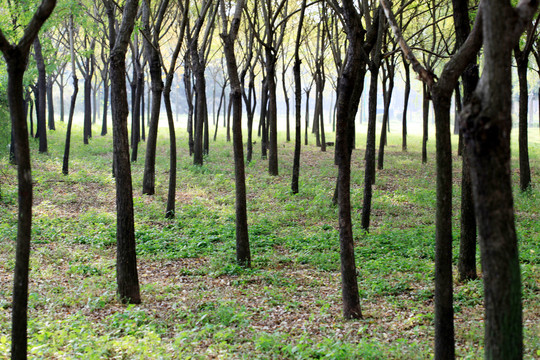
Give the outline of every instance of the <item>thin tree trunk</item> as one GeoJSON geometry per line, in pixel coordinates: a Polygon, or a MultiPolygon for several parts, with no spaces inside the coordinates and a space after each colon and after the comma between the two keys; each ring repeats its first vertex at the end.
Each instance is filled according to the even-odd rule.
{"type": "Polygon", "coordinates": [[[410,66],[408,62],[404,60],[405,78],[405,85],[404,100],[402,120],[402,151],[407,151],[407,114],[411,87],[410,70],[410,66]]]}
{"type": "Polygon", "coordinates": [[[523,59],[517,59],[518,67],[517,65],[519,84],[519,157],[520,179],[520,191],[527,191],[531,186],[531,174],[528,147],[528,83],[527,79],[528,63],[528,58],[523,59]]]}
{"type": "Polygon", "coordinates": [[[51,77],[49,77],[47,81],[47,90],[46,88],[47,95],[48,117],[48,126],[49,130],[55,130],[55,120],[54,113],[53,92],[53,82],[51,77]]]}
{"type": "Polygon", "coordinates": [[[78,90],[78,80],[75,74],[73,74],[73,85],[74,91],[71,98],[70,109],[67,126],[66,133],[66,137],[64,153],[63,160],[62,173],[66,176],[69,172],[69,160],[70,152],[71,132],[73,121],[75,107],[78,90]]]}
{"type": "Polygon", "coordinates": [[[48,149],[47,138],[46,113],[46,76],[44,60],[42,53],[42,49],[39,37],[36,37],[34,41],[34,55],[38,71],[37,99],[37,120],[38,124],[36,134],[39,138],[39,153],[47,153],[48,149]]]}
{"type": "Polygon", "coordinates": [[[425,84],[423,86],[423,100],[422,104],[423,114],[423,126],[422,149],[422,163],[427,163],[427,147],[428,137],[429,115],[429,90],[425,84]]]}

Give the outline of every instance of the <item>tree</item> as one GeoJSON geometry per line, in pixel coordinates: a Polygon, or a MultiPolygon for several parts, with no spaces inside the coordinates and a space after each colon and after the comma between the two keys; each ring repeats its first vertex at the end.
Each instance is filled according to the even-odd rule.
{"type": "Polygon", "coordinates": [[[335,0],[330,2],[333,8],[344,18],[344,28],[349,44],[346,55],[345,65],[338,81],[337,107],[336,114],[337,118],[336,135],[336,152],[335,159],[338,166],[337,196],[338,200],[339,214],[340,251],[342,286],[343,310],[344,317],[349,319],[362,317],[358,288],[354,250],[354,243],[352,229],[350,193],[350,169],[354,135],[354,122],[363,88],[367,59],[362,55],[370,52],[374,45],[378,30],[379,16],[376,17],[366,33],[362,23],[362,16],[356,8],[352,0],[344,0],[341,7],[335,0]]]}
{"type": "MultiPolygon", "coordinates": [[[[117,230],[117,264],[116,262],[118,294],[122,302],[136,304],[141,302],[136,260],[132,186],[127,126],[128,106],[126,88],[126,70],[125,59],[130,37],[133,30],[137,12],[138,0],[128,0],[124,3],[122,22],[116,35],[113,26],[110,26],[110,39],[111,43],[110,62],[111,92],[111,103],[113,127],[113,139],[114,149],[113,153],[116,184],[117,230]]],[[[114,24],[113,0],[104,0],[110,24],[114,24]]]]}
{"type": "Polygon", "coordinates": [[[301,63],[299,52],[302,28],[304,20],[306,5],[306,0],[302,1],[300,16],[295,45],[294,61],[293,69],[295,84],[295,145],[293,165],[292,183],[291,187],[293,194],[297,194],[299,191],[299,181],[300,165],[301,145],[302,141],[301,136],[301,94],[302,90],[300,69],[301,63]]]}
{"type": "MultiPolygon", "coordinates": [[[[462,151],[462,172],[461,195],[460,240],[460,248],[458,266],[459,280],[474,280],[477,276],[476,271],[476,222],[470,177],[469,161],[466,151],[462,151]]],[[[456,46],[461,46],[465,41],[470,32],[468,0],[453,0],[453,10],[454,24],[456,31],[456,46]]],[[[469,104],[473,92],[477,85],[479,76],[478,72],[477,59],[475,58],[467,67],[462,75],[462,79],[464,91],[463,96],[463,103],[469,104]]],[[[456,103],[459,103],[459,85],[455,89],[456,97],[456,103]]],[[[460,114],[456,114],[457,120],[460,114]]]]}
{"type": "Polygon", "coordinates": [[[525,41],[525,45],[522,50],[518,42],[514,49],[514,53],[517,66],[517,70],[519,83],[519,157],[520,179],[520,187],[521,191],[525,191],[531,187],[531,174],[528,147],[528,82],[527,77],[529,58],[534,44],[536,29],[540,20],[538,16],[535,22],[529,22],[526,29],[527,35],[525,41]]]}
{"type": "Polygon", "coordinates": [[[521,359],[523,355],[523,339],[520,271],[515,225],[510,166],[510,133],[512,128],[511,107],[511,60],[512,52],[525,28],[537,11],[538,1],[521,1],[515,9],[508,0],[495,0],[481,3],[483,26],[484,50],[484,69],[479,83],[468,106],[463,110],[461,124],[466,150],[470,158],[471,176],[475,201],[475,211],[477,215],[484,282],[485,325],[484,350],[486,359],[521,359]]]}
{"type": "Polygon", "coordinates": [[[72,126],[75,108],[76,100],[78,92],[78,79],[76,75],[74,43],[73,30],[74,32],[73,17],[71,14],[69,24],[69,43],[71,59],[71,65],[73,82],[73,86],[74,90],[71,98],[70,107],[66,132],[66,138],[64,150],[63,161],[62,173],[66,176],[69,172],[69,157],[70,153],[71,133],[72,126]]]}
{"type": "Polygon", "coordinates": [[[236,223],[236,258],[239,265],[247,267],[251,267],[251,256],[249,242],[247,218],[245,174],[241,123],[242,115],[242,90],[239,76],[234,47],[234,43],[238,35],[242,13],[244,6],[244,0],[238,0],[231,20],[230,29],[225,7],[225,0],[220,0],[221,15],[223,24],[221,36],[223,43],[230,83],[230,97],[233,109],[233,145],[235,169],[235,185],[236,189],[235,193],[236,223]]]}
{"type": "Polygon", "coordinates": [[[454,345],[452,263],[452,163],[450,133],[450,106],[452,93],[457,83],[458,78],[475,57],[481,46],[481,34],[479,21],[476,22],[475,27],[467,39],[452,58],[445,65],[437,82],[433,73],[420,64],[405,41],[398,26],[390,5],[386,0],[380,0],[398,43],[407,59],[431,93],[435,112],[436,141],[437,191],[435,253],[435,359],[453,359],[455,355],[454,345]]]}
{"type": "Polygon", "coordinates": [[[143,32],[145,38],[144,42],[145,54],[148,59],[152,93],[152,107],[148,133],[147,146],[145,157],[145,164],[142,194],[153,195],[155,192],[155,165],[158,127],[161,104],[161,100],[163,89],[162,72],[162,63],[159,51],[159,43],[160,35],[169,0],[162,0],[158,3],[157,14],[151,16],[150,11],[150,1],[144,1],[142,6],[143,12],[143,22],[145,25],[143,32]],[[150,18],[154,19],[152,28],[150,28],[150,18]]]}
{"type": "Polygon", "coordinates": [[[12,44],[0,29],[0,49],[7,64],[8,74],[8,98],[16,156],[18,167],[18,201],[19,205],[17,239],[14,278],[12,310],[12,332],[11,355],[12,359],[27,359],[27,321],[28,287],[31,230],[32,220],[32,182],[28,132],[24,109],[23,86],[23,77],[27,66],[30,49],[41,28],[52,12],[56,4],[56,0],[43,0],[24,29],[23,35],[16,44],[12,44]]]}
{"type": "Polygon", "coordinates": [[[189,1],[186,0],[186,4],[182,5],[181,1],[177,2],[183,14],[180,26],[180,32],[177,38],[177,42],[172,54],[169,68],[166,72],[166,78],[163,93],[168,122],[170,141],[170,160],[169,183],[166,212],[166,218],[173,218],[175,214],[176,182],[177,161],[176,144],[176,139],[170,95],[176,67],[176,63],[181,49],[188,20],[189,1]]]}
{"type": "Polygon", "coordinates": [[[48,151],[46,118],[46,77],[45,64],[43,56],[41,43],[38,36],[34,40],[34,55],[38,71],[37,94],[37,130],[36,134],[39,139],[39,153],[45,153],[48,151]]]}

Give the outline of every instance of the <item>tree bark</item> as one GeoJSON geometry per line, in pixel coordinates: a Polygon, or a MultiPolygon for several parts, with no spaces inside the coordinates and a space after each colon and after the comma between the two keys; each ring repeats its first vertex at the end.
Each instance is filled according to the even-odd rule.
{"type": "Polygon", "coordinates": [[[300,66],[301,66],[301,62],[299,54],[299,50],[301,39],[302,29],[304,20],[306,4],[307,0],[303,0],[302,4],[295,45],[295,50],[293,70],[295,87],[295,146],[293,164],[293,169],[291,189],[293,194],[297,194],[299,190],[300,160],[302,140],[301,137],[301,102],[302,94],[300,66]]]}
{"type": "Polygon", "coordinates": [[[27,359],[27,320],[29,269],[32,216],[32,202],[33,194],[30,155],[27,124],[25,116],[23,90],[23,79],[28,61],[30,48],[40,29],[52,12],[56,4],[56,0],[43,0],[25,29],[21,39],[17,45],[10,44],[0,29],[0,49],[7,64],[8,78],[7,94],[17,163],[18,185],[18,218],[17,241],[15,256],[15,266],[13,283],[11,357],[13,359],[27,359]]]}
{"type": "Polygon", "coordinates": [[[402,120],[402,151],[407,151],[407,115],[409,99],[411,87],[410,86],[411,81],[410,76],[410,67],[409,63],[405,60],[403,61],[405,72],[405,83],[404,100],[402,120]]]}
{"type": "MultiPolygon", "coordinates": [[[[146,34],[144,44],[146,55],[148,59],[151,82],[152,101],[151,110],[151,114],[147,139],[147,146],[145,156],[145,163],[142,193],[148,195],[153,195],[155,192],[155,167],[158,129],[162,93],[163,91],[163,85],[161,69],[161,60],[158,49],[159,45],[158,41],[161,28],[161,23],[163,16],[160,12],[155,22],[152,35],[150,34],[149,25],[150,13],[149,2],[143,2],[143,17],[146,29],[144,30],[146,34]]],[[[165,5],[160,3],[160,10],[166,8],[169,1],[165,0],[165,5]]]]}
{"type": "MultiPolygon", "coordinates": [[[[141,302],[140,292],[137,269],[135,236],[134,227],[133,197],[127,126],[127,120],[129,111],[128,107],[126,87],[126,71],[125,60],[129,39],[134,27],[138,4],[138,0],[127,0],[124,5],[122,22],[117,35],[111,37],[110,71],[111,83],[111,104],[113,125],[114,165],[116,184],[117,230],[117,262],[116,266],[117,274],[118,295],[122,302],[136,304],[141,302]]],[[[111,0],[106,0],[106,5],[110,10],[113,5],[111,0]]],[[[114,22],[112,11],[108,11],[109,21],[114,22]]]]}
{"type": "Polygon", "coordinates": [[[37,96],[37,119],[38,125],[36,134],[39,138],[39,153],[47,153],[48,149],[47,138],[46,113],[46,75],[44,59],[42,53],[42,49],[39,37],[36,37],[34,41],[34,55],[38,71],[37,96]]]}
{"type": "Polygon", "coordinates": [[[51,77],[50,76],[47,80],[47,86],[46,91],[47,95],[48,117],[48,126],[49,130],[55,130],[55,118],[54,113],[53,92],[53,82],[51,77]]]}
{"type": "Polygon", "coordinates": [[[527,78],[528,64],[528,52],[525,56],[516,56],[517,68],[519,84],[519,153],[520,183],[520,191],[527,191],[531,186],[531,174],[528,147],[528,82],[527,78]]]}
{"type": "Polygon", "coordinates": [[[510,152],[510,133],[512,128],[511,107],[511,53],[526,25],[534,15],[538,6],[538,2],[520,2],[517,9],[513,8],[508,0],[495,0],[480,6],[483,13],[484,51],[484,66],[483,73],[470,105],[465,108],[462,123],[462,129],[471,163],[471,176],[475,198],[475,209],[478,221],[482,266],[484,278],[485,330],[485,359],[521,359],[523,355],[523,334],[520,272],[511,183],[510,152]]]}

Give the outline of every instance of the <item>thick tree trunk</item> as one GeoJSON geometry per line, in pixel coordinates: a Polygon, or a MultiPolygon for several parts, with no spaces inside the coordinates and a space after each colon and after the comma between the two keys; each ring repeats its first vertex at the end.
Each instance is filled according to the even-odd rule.
{"type": "Polygon", "coordinates": [[[23,89],[23,77],[26,69],[27,57],[18,52],[11,55],[4,54],[8,68],[8,97],[17,163],[18,181],[18,219],[17,242],[15,257],[15,263],[12,310],[12,340],[11,349],[12,359],[27,359],[27,315],[30,247],[32,219],[32,184],[31,167],[27,125],[24,116],[23,89]]]}
{"type": "Polygon", "coordinates": [[[25,115],[23,91],[23,83],[24,73],[27,67],[30,48],[40,29],[55,7],[57,1],[51,0],[44,0],[34,14],[18,45],[9,44],[3,33],[0,30],[0,47],[7,65],[8,76],[7,93],[12,129],[12,144],[14,144],[17,162],[18,192],[18,218],[17,241],[15,253],[15,265],[13,281],[13,288],[11,342],[11,359],[27,359],[27,315],[30,249],[32,218],[32,200],[33,196],[30,154],[27,123],[25,115]]]}
{"type": "Polygon", "coordinates": [[[434,102],[436,125],[436,151],[437,173],[437,198],[436,221],[435,258],[435,351],[436,359],[454,359],[453,291],[452,274],[452,158],[450,133],[450,113],[451,93],[442,95],[434,90],[434,102]]]}
{"type": "MultiPolygon", "coordinates": [[[[128,131],[127,130],[128,106],[126,88],[126,73],[125,58],[129,37],[133,30],[138,4],[137,0],[127,0],[124,5],[123,20],[116,40],[112,45],[110,63],[112,120],[113,120],[114,165],[116,184],[117,230],[117,276],[118,293],[122,302],[136,304],[141,302],[137,269],[135,236],[134,227],[133,196],[132,188],[131,167],[129,157],[128,131]]],[[[111,10],[109,14],[109,21],[114,21],[111,10]]],[[[109,3],[109,7],[114,6],[109,3]]]]}
{"type": "Polygon", "coordinates": [[[520,268],[515,223],[511,179],[510,133],[512,128],[511,105],[512,90],[511,73],[511,51],[518,41],[524,27],[536,13],[538,2],[520,2],[518,12],[513,8],[508,0],[492,0],[489,5],[483,6],[484,67],[481,79],[470,105],[464,111],[462,128],[471,165],[471,177],[475,199],[475,209],[478,222],[484,284],[485,324],[485,333],[484,342],[486,359],[521,359],[523,355],[523,333],[520,268]]]}

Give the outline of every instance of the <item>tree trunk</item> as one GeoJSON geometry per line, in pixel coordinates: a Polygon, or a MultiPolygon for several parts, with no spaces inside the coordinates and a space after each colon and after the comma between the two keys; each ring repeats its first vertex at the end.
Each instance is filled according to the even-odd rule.
{"type": "Polygon", "coordinates": [[[364,185],[363,202],[362,208],[361,225],[362,229],[369,230],[372,198],[372,186],[375,182],[375,165],[376,119],[377,97],[378,75],[379,69],[378,60],[374,60],[374,64],[370,68],[371,75],[370,76],[369,100],[368,109],[368,124],[366,145],[365,160],[364,185]]]}
{"type": "Polygon", "coordinates": [[[405,85],[404,100],[402,120],[402,151],[407,151],[407,115],[409,99],[411,87],[410,70],[410,66],[408,62],[404,60],[405,78],[405,85]]]}
{"type": "Polygon", "coordinates": [[[434,90],[434,102],[436,125],[436,151],[437,173],[437,196],[436,219],[435,260],[435,353],[437,359],[454,359],[453,291],[452,276],[452,158],[450,132],[450,113],[451,93],[442,95],[434,90]]]}
{"type": "Polygon", "coordinates": [[[47,153],[48,149],[47,138],[46,113],[46,78],[45,65],[42,53],[42,49],[39,37],[36,37],[34,41],[34,55],[38,71],[37,100],[37,119],[38,125],[36,134],[39,138],[39,153],[47,153]]]}
{"type": "Polygon", "coordinates": [[[531,176],[528,146],[528,83],[527,79],[528,63],[528,57],[516,59],[517,63],[517,68],[519,83],[519,157],[520,179],[520,191],[527,191],[531,186],[531,176]]]}
{"type": "Polygon", "coordinates": [[[53,0],[45,0],[39,6],[24,33],[18,45],[10,45],[0,30],[0,47],[7,65],[8,78],[7,91],[7,96],[10,112],[13,140],[17,162],[18,192],[18,217],[17,240],[15,255],[15,265],[13,283],[12,319],[11,336],[11,359],[27,359],[27,318],[30,248],[32,219],[32,200],[33,196],[30,154],[27,123],[24,110],[23,83],[24,73],[27,67],[30,48],[37,37],[40,28],[50,15],[57,2],[53,0]]]}
{"type": "Polygon", "coordinates": [[[427,147],[428,137],[429,115],[429,103],[430,97],[429,90],[425,84],[423,86],[423,100],[422,104],[423,114],[423,126],[422,149],[422,163],[427,163],[427,147]]]}
{"type": "Polygon", "coordinates": [[[475,199],[475,210],[478,222],[484,284],[485,324],[485,333],[484,342],[486,359],[521,359],[523,355],[523,332],[520,270],[512,193],[511,174],[510,134],[512,128],[511,105],[512,90],[511,71],[511,51],[518,41],[524,27],[536,13],[538,2],[521,2],[517,12],[507,0],[494,0],[482,8],[484,47],[484,66],[482,76],[470,105],[464,110],[462,128],[471,165],[471,177],[475,199]]]}
{"type": "MultiPolygon", "coordinates": [[[[117,277],[118,293],[122,302],[126,303],[137,304],[141,302],[136,259],[132,184],[127,125],[127,120],[129,111],[128,106],[125,80],[126,76],[125,55],[126,55],[129,38],[133,30],[137,9],[138,0],[127,0],[124,6],[122,23],[115,41],[111,46],[110,68],[111,86],[111,102],[113,126],[114,162],[116,185],[117,229],[117,277]]],[[[108,10],[109,21],[114,22],[113,12],[108,10]]],[[[114,5],[108,2],[109,10],[114,5]]]]}
{"type": "Polygon", "coordinates": [[[84,79],[84,136],[83,138],[84,144],[89,144],[89,140],[91,137],[91,113],[92,115],[91,106],[91,78],[85,74],[84,79]]]}
{"type": "Polygon", "coordinates": [[[27,319],[29,268],[30,249],[32,218],[32,184],[31,167],[27,125],[24,116],[23,89],[23,78],[27,62],[27,54],[23,55],[18,52],[14,54],[7,54],[2,50],[6,59],[8,70],[8,100],[9,104],[17,164],[18,180],[18,220],[17,241],[15,259],[12,311],[12,340],[11,349],[12,359],[27,359],[27,319]]]}
{"type": "Polygon", "coordinates": [[[54,113],[53,92],[53,82],[51,77],[49,77],[47,81],[47,87],[46,91],[47,95],[48,117],[48,126],[49,130],[55,130],[55,120],[54,113]]]}
{"type": "Polygon", "coordinates": [[[382,125],[379,147],[378,158],[378,170],[382,170],[384,165],[384,148],[386,144],[387,140],[387,132],[389,124],[389,114],[391,101],[394,85],[394,70],[389,68],[394,65],[389,63],[388,76],[388,86],[384,92],[384,109],[382,125]]]}
{"type": "Polygon", "coordinates": [[[266,65],[267,77],[266,77],[268,88],[268,112],[267,117],[268,121],[267,123],[269,136],[268,139],[268,148],[269,152],[268,161],[268,170],[270,175],[276,176],[279,174],[278,163],[277,129],[277,100],[275,76],[275,64],[276,62],[275,55],[271,47],[266,47],[266,65]]]}
{"type": "MultiPolygon", "coordinates": [[[[102,125],[101,136],[105,136],[107,133],[107,125],[108,109],[109,93],[108,74],[105,79],[104,78],[103,99],[103,108],[102,121],[102,125]]],[[[108,73],[108,69],[107,72],[108,73]]]]}
{"type": "Polygon", "coordinates": [[[66,176],[69,172],[69,160],[70,152],[71,132],[73,121],[75,107],[78,90],[78,80],[76,76],[77,75],[73,75],[73,85],[74,91],[71,98],[70,109],[67,126],[66,133],[66,137],[63,161],[62,173],[66,176]]]}

